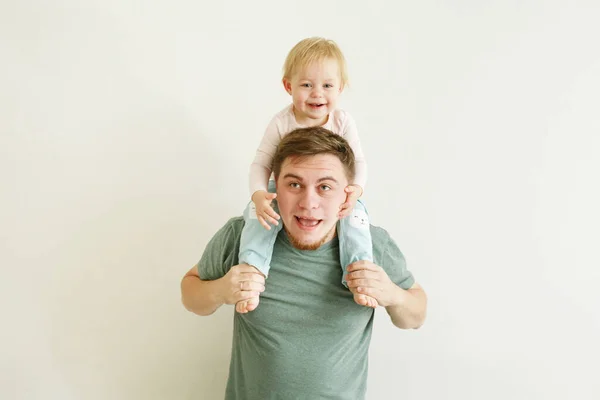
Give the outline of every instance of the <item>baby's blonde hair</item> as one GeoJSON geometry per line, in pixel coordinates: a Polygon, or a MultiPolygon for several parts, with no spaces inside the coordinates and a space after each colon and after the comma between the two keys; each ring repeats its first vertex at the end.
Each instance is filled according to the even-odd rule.
{"type": "Polygon", "coordinates": [[[342,87],[346,86],[348,82],[348,78],[346,62],[342,52],[338,46],[334,41],[320,37],[311,37],[300,41],[291,49],[286,58],[283,69],[283,78],[289,80],[300,70],[305,68],[314,62],[319,62],[330,58],[338,62],[342,87]]]}

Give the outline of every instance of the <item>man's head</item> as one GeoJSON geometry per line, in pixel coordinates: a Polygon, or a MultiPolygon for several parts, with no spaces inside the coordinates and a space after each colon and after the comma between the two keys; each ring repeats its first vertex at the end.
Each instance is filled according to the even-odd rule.
{"type": "Polygon", "coordinates": [[[285,136],[280,143],[274,157],[273,168],[277,189],[277,200],[284,227],[295,247],[306,250],[315,249],[335,236],[335,230],[340,206],[346,199],[345,187],[355,178],[355,159],[353,151],[346,140],[324,128],[314,127],[298,129],[285,136]]]}

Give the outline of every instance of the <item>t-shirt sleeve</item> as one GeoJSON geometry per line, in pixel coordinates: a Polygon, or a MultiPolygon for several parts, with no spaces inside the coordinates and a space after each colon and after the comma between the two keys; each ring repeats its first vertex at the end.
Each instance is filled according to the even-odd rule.
{"type": "Polygon", "coordinates": [[[229,220],[212,238],[207,245],[200,260],[197,264],[197,269],[201,280],[215,280],[224,276],[229,270],[232,267],[238,263],[239,244],[243,225],[243,218],[237,217],[229,220]]]}
{"type": "Polygon", "coordinates": [[[392,281],[402,288],[407,289],[411,288],[415,282],[413,275],[407,268],[405,258],[403,254],[396,243],[391,237],[388,232],[381,228],[377,227],[372,227],[372,237],[375,263],[384,269],[392,281]]]}

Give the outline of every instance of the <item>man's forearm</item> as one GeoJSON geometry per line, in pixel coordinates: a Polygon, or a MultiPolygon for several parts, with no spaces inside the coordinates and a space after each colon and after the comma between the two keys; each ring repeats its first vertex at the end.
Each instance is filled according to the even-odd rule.
{"type": "Polygon", "coordinates": [[[214,313],[223,303],[220,292],[219,280],[209,281],[203,281],[198,276],[190,275],[186,275],[181,282],[182,302],[187,310],[199,315],[204,316],[214,313]]]}
{"type": "Polygon", "coordinates": [[[386,307],[386,310],[390,316],[394,325],[399,328],[404,329],[417,329],[423,324],[426,316],[427,298],[425,293],[422,288],[413,288],[406,290],[399,287],[397,293],[398,299],[397,304],[386,307]]]}

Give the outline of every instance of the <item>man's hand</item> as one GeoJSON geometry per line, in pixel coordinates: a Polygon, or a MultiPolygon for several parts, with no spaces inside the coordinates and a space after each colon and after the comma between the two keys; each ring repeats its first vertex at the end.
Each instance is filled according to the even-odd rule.
{"type": "Polygon", "coordinates": [[[380,306],[386,307],[396,305],[399,300],[398,291],[402,289],[392,282],[383,268],[371,262],[362,260],[351,264],[348,268],[348,273],[346,276],[348,287],[355,296],[358,294],[365,295],[374,298],[380,306]]]}
{"type": "Polygon", "coordinates": [[[254,267],[246,264],[241,264],[232,267],[219,281],[220,287],[221,302],[224,304],[237,304],[238,302],[256,298],[265,290],[265,276],[254,267]]]}
{"type": "Polygon", "coordinates": [[[355,205],[357,200],[362,196],[363,190],[359,185],[351,184],[344,189],[347,194],[346,201],[340,207],[340,211],[338,216],[340,219],[349,216],[355,205]]]}
{"type": "Polygon", "coordinates": [[[278,196],[274,193],[270,193],[263,190],[257,190],[252,196],[252,200],[256,208],[256,214],[258,219],[261,224],[265,229],[270,230],[271,228],[270,223],[274,225],[278,225],[278,221],[280,217],[271,206],[272,201],[278,196]]]}

